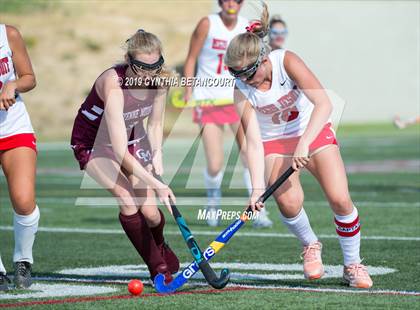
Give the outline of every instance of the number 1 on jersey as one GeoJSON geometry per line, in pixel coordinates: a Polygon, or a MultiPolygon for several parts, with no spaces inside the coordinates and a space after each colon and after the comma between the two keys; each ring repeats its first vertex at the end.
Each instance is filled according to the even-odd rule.
{"type": "Polygon", "coordinates": [[[222,53],[217,55],[219,59],[217,68],[216,72],[217,74],[221,74],[222,73],[222,69],[225,70],[227,70],[227,65],[226,67],[223,63],[224,53],[223,55],[222,53]]]}

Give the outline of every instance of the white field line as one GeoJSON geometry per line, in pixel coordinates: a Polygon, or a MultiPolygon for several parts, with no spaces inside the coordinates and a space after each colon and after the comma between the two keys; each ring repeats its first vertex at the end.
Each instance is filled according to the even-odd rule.
{"type": "Polygon", "coordinates": [[[250,285],[230,284],[229,286],[250,288],[261,289],[266,289],[281,290],[299,292],[317,292],[321,293],[356,294],[381,295],[391,295],[414,296],[420,296],[420,292],[416,291],[409,291],[387,290],[375,290],[377,289],[369,290],[343,289],[327,288],[321,288],[299,287],[285,286],[279,285],[281,286],[269,285],[250,285]]]}
{"type": "MultiPolygon", "coordinates": [[[[359,148],[362,143],[367,144],[372,147],[375,146],[382,146],[391,147],[396,145],[394,144],[399,144],[399,147],[406,147],[407,145],[401,142],[401,138],[397,137],[363,137],[361,138],[345,137],[340,139],[341,144],[342,144],[346,147],[355,147],[359,148]]],[[[61,151],[66,150],[71,151],[69,142],[62,141],[60,142],[50,142],[38,143],[38,149],[41,151],[61,151]]],[[[183,138],[173,138],[165,142],[165,146],[169,148],[175,148],[186,147],[190,146],[195,137],[193,134],[191,137],[183,138]]],[[[229,134],[226,138],[226,144],[230,146],[233,142],[233,140],[229,134]]]]}
{"type": "MultiPolygon", "coordinates": [[[[118,206],[116,199],[111,197],[98,198],[94,197],[80,197],[75,200],[75,206],[88,206],[92,208],[101,208],[113,206],[118,206]]],[[[420,202],[379,202],[363,201],[359,201],[355,203],[359,207],[394,207],[398,208],[403,207],[420,208],[420,202]]],[[[192,206],[203,205],[203,206],[207,204],[207,198],[199,197],[177,197],[177,205],[182,206],[192,206]]],[[[241,196],[237,197],[226,197],[221,199],[221,206],[243,206],[246,202],[246,198],[241,196]]],[[[306,206],[324,206],[328,207],[328,203],[323,201],[307,201],[303,204],[306,206]]]]}
{"type": "MultiPolygon", "coordinates": [[[[80,228],[49,227],[39,227],[38,230],[40,232],[55,233],[67,233],[90,234],[123,234],[123,231],[119,229],[102,229],[80,228]]],[[[268,237],[277,238],[295,238],[295,236],[291,234],[283,233],[275,233],[253,232],[239,232],[235,234],[235,236],[248,237],[253,237],[264,238],[268,237]]],[[[367,240],[381,240],[404,241],[420,241],[420,237],[387,236],[366,236],[362,235],[362,239],[367,240]]],[[[212,236],[216,237],[218,232],[212,231],[195,231],[193,235],[212,236]]],[[[338,235],[332,234],[319,234],[318,237],[322,239],[336,239],[338,235]]],[[[180,235],[180,232],[176,230],[166,230],[164,234],[171,235],[180,235]]],[[[13,226],[0,226],[0,231],[13,231],[13,226]]]]}
{"type": "MultiPolygon", "coordinates": [[[[395,173],[418,174],[420,170],[420,160],[385,160],[383,161],[372,161],[346,162],[346,171],[348,174],[369,173],[395,173]]],[[[37,169],[37,176],[50,177],[47,179],[38,179],[36,183],[45,184],[57,183],[63,185],[80,185],[86,174],[76,168],[47,168],[41,167],[37,169]]],[[[194,163],[194,166],[188,178],[188,186],[191,188],[199,188],[204,186],[202,171],[206,168],[205,164],[194,163]]],[[[239,175],[237,170],[234,170],[234,178],[232,179],[230,184],[231,188],[243,188],[243,183],[242,179],[239,175]]],[[[178,171],[179,167],[170,163],[166,163],[165,168],[165,175],[171,177],[178,171]]],[[[87,180],[95,186],[101,188],[93,181],[87,176],[87,180]]],[[[224,171],[232,171],[231,167],[225,167],[224,171]]],[[[4,174],[0,169],[0,176],[4,176],[4,174]]],[[[303,171],[304,174],[310,174],[306,171],[303,171]]],[[[359,182],[355,182],[351,184],[359,184],[359,182]]]]}
{"type": "MultiPolygon", "coordinates": [[[[118,206],[118,205],[114,197],[89,197],[69,198],[43,197],[41,198],[37,198],[37,203],[41,205],[46,204],[71,204],[77,206],[81,206],[96,209],[113,209],[118,206]]],[[[358,207],[389,208],[420,208],[420,202],[389,202],[367,201],[357,201],[356,204],[358,207]]],[[[207,205],[207,198],[199,197],[177,197],[177,206],[190,206],[207,205]]],[[[224,206],[243,206],[246,201],[246,197],[239,196],[237,197],[228,197],[222,198],[221,205],[224,206]]],[[[325,201],[307,201],[303,204],[307,207],[328,207],[328,203],[325,201]]],[[[9,198],[4,197],[0,198],[0,202],[10,202],[9,198]]]]}
{"type": "Polygon", "coordinates": [[[33,298],[65,297],[74,296],[87,296],[103,294],[108,294],[117,292],[116,288],[106,286],[88,285],[80,286],[82,285],[56,284],[44,284],[34,283],[24,294],[2,293],[0,296],[0,300],[13,300],[20,299],[18,300],[33,298]]]}
{"type": "MultiPolygon", "coordinates": [[[[411,291],[389,290],[379,290],[375,289],[367,290],[346,289],[326,288],[316,288],[295,286],[275,285],[247,285],[235,283],[231,283],[226,286],[229,287],[241,287],[253,289],[280,290],[295,292],[305,292],[326,293],[349,294],[385,295],[417,296],[420,296],[420,291],[411,291]]],[[[81,278],[59,277],[35,277],[34,280],[39,281],[57,281],[64,282],[106,284],[127,284],[128,279],[109,279],[87,278],[79,279],[81,278]]],[[[203,281],[195,281],[187,284],[184,287],[208,286],[208,283],[203,281]]],[[[149,280],[143,280],[143,283],[147,285],[152,285],[149,280]]]]}
{"type": "MultiPolygon", "coordinates": [[[[302,272],[302,264],[277,264],[255,263],[240,263],[216,262],[211,264],[214,269],[228,268],[231,272],[231,280],[304,280],[304,276],[302,272]],[[270,270],[270,273],[265,272],[270,270]]],[[[85,277],[87,276],[102,277],[111,277],[119,278],[124,277],[131,278],[136,277],[149,278],[149,273],[145,264],[138,265],[116,265],[65,269],[58,271],[59,274],[85,277]]],[[[343,267],[340,265],[324,265],[325,271],[323,278],[342,278],[343,267]]],[[[382,275],[396,272],[398,270],[381,266],[367,266],[371,276],[382,275]]],[[[204,279],[204,276],[200,273],[193,275],[193,279],[204,279]]],[[[182,268],[188,267],[189,262],[181,263],[182,268]]]]}

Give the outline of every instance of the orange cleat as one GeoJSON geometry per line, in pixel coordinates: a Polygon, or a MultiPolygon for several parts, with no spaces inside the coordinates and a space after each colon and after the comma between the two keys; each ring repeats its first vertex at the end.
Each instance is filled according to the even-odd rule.
{"type": "Polygon", "coordinates": [[[324,274],[324,269],[321,256],[322,248],[322,244],[318,241],[314,243],[304,247],[301,257],[303,260],[303,269],[305,278],[309,280],[313,280],[321,278],[324,274]]]}
{"type": "Polygon", "coordinates": [[[366,289],[370,288],[373,286],[373,282],[369,275],[367,268],[367,267],[361,264],[352,264],[344,267],[343,275],[343,279],[350,287],[366,289]]]}
{"type": "Polygon", "coordinates": [[[322,248],[322,243],[318,241],[316,242],[304,247],[301,256],[303,260],[303,273],[306,279],[310,280],[314,280],[319,279],[324,275],[324,265],[322,265],[322,260],[321,256],[322,248]]]}

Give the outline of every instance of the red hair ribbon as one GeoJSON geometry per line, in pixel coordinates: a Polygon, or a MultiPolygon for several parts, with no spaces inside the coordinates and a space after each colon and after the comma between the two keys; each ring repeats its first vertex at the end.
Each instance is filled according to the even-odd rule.
{"type": "Polygon", "coordinates": [[[260,21],[255,21],[251,23],[250,24],[250,25],[246,27],[247,32],[249,32],[253,33],[255,28],[260,27],[262,25],[260,21]]]}

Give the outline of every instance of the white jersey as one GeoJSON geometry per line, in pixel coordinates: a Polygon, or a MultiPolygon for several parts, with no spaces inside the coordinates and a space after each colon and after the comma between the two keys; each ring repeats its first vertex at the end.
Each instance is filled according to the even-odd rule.
{"type": "MultiPolygon", "coordinates": [[[[16,102],[8,111],[0,110],[0,139],[14,135],[24,133],[34,133],[30,119],[20,94],[16,99],[16,102]]],[[[4,85],[9,81],[17,80],[12,59],[12,52],[8,43],[6,28],[5,24],[0,24],[0,93],[4,85]]]]}
{"type": "Polygon", "coordinates": [[[246,27],[248,26],[248,22],[245,18],[238,16],[237,24],[234,29],[228,30],[224,24],[219,14],[212,14],[208,16],[210,25],[207,36],[198,58],[196,78],[202,81],[218,81],[218,83],[226,83],[229,87],[216,85],[204,87],[200,86],[194,87],[193,92],[193,97],[195,100],[210,99],[232,99],[233,103],[233,89],[234,81],[223,61],[226,50],[231,40],[237,35],[246,31],[246,27]]]}
{"type": "Polygon", "coordinates": [[[272,84],[270,90],[266,91],[261,91],[244,83],[237,78],[236,85],[252,105],[255,109],[261,133],[262,141],[268,141],[278,139],[283,139],[301,136],[307,127],[313,109],[313,105],[302,91],[288,75],[284,67],[283,62],[286,50],[281,49],[271,52],[268,56],[272,64],[272,84]]]}

